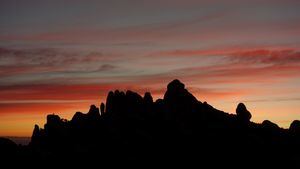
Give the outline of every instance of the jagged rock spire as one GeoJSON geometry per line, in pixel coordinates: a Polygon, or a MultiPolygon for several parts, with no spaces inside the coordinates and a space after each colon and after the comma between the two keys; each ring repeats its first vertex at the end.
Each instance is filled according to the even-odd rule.
{"type": "Polygon", "coordinates": [[[33,132],[32,137],[36,137],[40,135],[39,134],[40,129],[38,125],[36,124],[35,124],[33,132]]]}
{"type": "Polygon", "coordinates": [[[250,112],[248,111],[246,107],[243,103],[239,103],[236,109],[236,113],[239,120],[245,122],[249,122],[252,116],[250,112]]]}
{"type": "Polygon", "coordinates": [[[111,112],[113,108],[114,96],[114,92],[112,91],[111,90],[108,94],[106,101],[106,108],[105,112],[108,113],[110,113],[111,112]]]}
{"type": "Polygon", "coordinates": [[[152,104],[153,103],[153,99],[150,92],[147,92],[145,93],[143,98],[146,104],[152,104]]]}
{"type": "Polygon", "coordinates": [[[40,129],[38,125],[36,124],[35,123],[34,129],[32,135],[30,144],[33,145],[38,145],[39,144],[40,136],[41,136],[40,133],[40,129]]]}
{"type": "Polygon", "coordinates": [[[90,108],[89,112],[87,114],[90,118],[94,119],[98,119],[100,117],[99,108],[98,109],[95,105],[91,105],[90,108]]]}
{"type": "Polygon", "coordinates": [[[105,104],[103,103],[101,103],[100,108],[101,115],[105,114],[105,104]]]}

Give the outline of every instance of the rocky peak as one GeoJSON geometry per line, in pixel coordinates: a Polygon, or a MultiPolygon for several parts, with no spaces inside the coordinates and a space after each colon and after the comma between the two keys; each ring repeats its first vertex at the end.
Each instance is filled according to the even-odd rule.
{"type": "Polygon", "coordinates": [[[151,93],[147,92],[145,93],[143,98],[146,104],[152,104],[153,103],[153,99],[151,95],[151,93]]]}
{"type": "Polygon", "coordinates": [[[103,103],[101,103],[100,108],[101,114],[102,116],[105,112],[105,104],[103,103]]]}
{"type": "Polygon", "coordinates": [[[164,96],[164,100],[166,100],[168,102],[182,102],[180,103],[187,102],[187,103],[189,102],[193,103],[198,102],[196,98],[190,93],[185,89],[185,85],[177,79],[175,79],[167,85],[167,90],[164,96]]]}
{"type": "Polygon", "coordinates": [[[61,120],[59,116],[54,114],[49,114],[51,115],[47,115],[47,124],[50,125],[55,125],[59,124],[61,120]]]}
{"type": "Polygon", "coordinates": [[[276,124],[268,120],[264,120],[262,123],[262,127],[266,129],[275,130],[277,130],[281,128],[276,124]]]}
{"type": "Polygon", "coordinates": [[[90,108],[89,112],[86,114],[91,118],[96,119],[100,118],[99,107],[98,109],[95,105],[91,105],[90,108]]]}
{"type": "Polygon", "coordinates": [[[167,90],[170,91],[183,91],[185,89],[185,85],[177,79],[174,80],[167,85],[167,90]]]}
{"type": "Polygon", "coordinates": [[[250,112],[248,111],[246,107],[243,103],[239,103],[236,109],[236,112],[238,119],[244,122],[249,122],[252,116],[250,112]]]}
{"type": "Polygon", "coordinates": [[[298,120],[294,120],[291,124],[289,128],[290,131],[294,133],[300,133],[300,121],[298,120]]]}

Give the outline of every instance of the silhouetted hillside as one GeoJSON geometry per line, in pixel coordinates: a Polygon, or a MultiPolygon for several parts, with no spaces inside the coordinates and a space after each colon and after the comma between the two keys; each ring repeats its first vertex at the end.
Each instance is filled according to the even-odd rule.
{"type": "MultiPolygon", "coordinates": [[[[53,114],[47,116],[47,122],[43,128],[35,125],[29,146],[22,149],[22,155],[26,155],[27,160],[57,163],[71,159],[72,164],[83,163],[111,164],[119,164],[130,163],[147,165],[152,164],[195,164],[199,166],[209,165],[214,166],[235,166],[239,167],[263,165],[268,166],[284,165],[286,167],[290,165],[296,166],[300,158],[300,121],[294,121],[289,129],[283,129],[266,119],[261,125],[250,121],[252,115],[243,103],[238,104],[235,114],[229,114],[216,109],[207,103],[199,101],[185,89],[185,85],[177,79],[168,84],[164,98],[153,101],[151,94],[147,93],[143,96],[131,91],[110,91],[107,97],[106,104],[101,103],[100,110],[93,104],[88,113],[76,112],[70,121],[63,119],[53,114]]],[[[11,145],[11,150],[15,150],[16,146],[4,141],[1,145],[11,145]]]]}

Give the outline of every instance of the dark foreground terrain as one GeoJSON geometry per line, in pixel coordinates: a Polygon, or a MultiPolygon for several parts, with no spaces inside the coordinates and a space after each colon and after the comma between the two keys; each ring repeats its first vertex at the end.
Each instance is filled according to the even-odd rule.
{"type": "Polygon", "coordinates": [[[295,120],[288,129],[283,129],[266,119],[261,125],[250,121],[251,114],[243,103],[238,104],[235,114],[229,114],[214,108],[205,102],[198,101],[194,96],[185,89],[185,85],[176,79],[168,84],[164,98],[153,101],[151,94],[147,93],[143,96],[131,91],[123,92],[117,90],[108,94],[106,104],[101,104],[100,109],[93,105],[87,113],[76,112],[70,121],[53,114],[47,116],[47,122],[42,129],[35,125],[30,144],[26,146],[19,146],[7,139],[0,139],[1,158],[3,162],[11,162],[11,164],[44,164],[41,166],[48,166],[62,164],[69,166],[84,165],[94,165],[94,169],[106,165],[137,165],[143,168],[150,165],[185,166],[194,165],[205,168],[217,166],[224,167],[252,168],[271,167],[300,168],[300,121],[295,120]]]}

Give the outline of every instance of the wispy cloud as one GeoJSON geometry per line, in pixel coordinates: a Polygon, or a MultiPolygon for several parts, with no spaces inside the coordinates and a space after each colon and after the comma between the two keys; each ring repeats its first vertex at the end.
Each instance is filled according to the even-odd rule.
{"type": "Polygon", "coordinates": [[[229,53],[229,59],[231,59],[236,62],[242,63],[263,64],[282,65],[292,65],[299,64],[300,62],[300,52],[292,49],[281,50],[277,50],[259,49],[260,50],[245,51],[232,53],[231,56],[229,53]]]}
{"type": "Polygon", "coordinates": [[[113,61],[119,58],[117,55],[109,54],[105,54],[98,52],[75,52],[67,51],[60,49],[45,48],[31,49],[18,49],[0,48],[0,77],[8,77],[16,75],[28,75],[32,74],[32,76],[37,73],[65,74],[85,73],[100,72],[114,70],[118,67],[113,64],[113,61]]]}
{"type": "Polygon", "coordinates": [[[245,100],[241,101],[246,103],[249,102],[285,102],[296,101],[300,101],[300,98],[296,98],[298,97],[294,98],[282,98],[268,99],[259,99],[249,100],[245,100]]]}
{"type": "Polygon", "coordinates": [[[157,57],[162,56],[172,58],[183,58],[190,61],[192,59],[202,61],[206,60],[206,64],[201,64],[172,70],[173,73],[184,78],[189,78],[189,80],[196,79],[201,79],[202,83],[206,82],[211,83],[217,82],[218,83],[248,83],[259,82],[278,81],[300,76],[298,72],[300,69],[300,53],[297,49],[285,48],[280,48],[275,48],[245,49],[233,48],[210,50],[175,50],[160,52],[153,55],[153,57],[157,57]]]}

